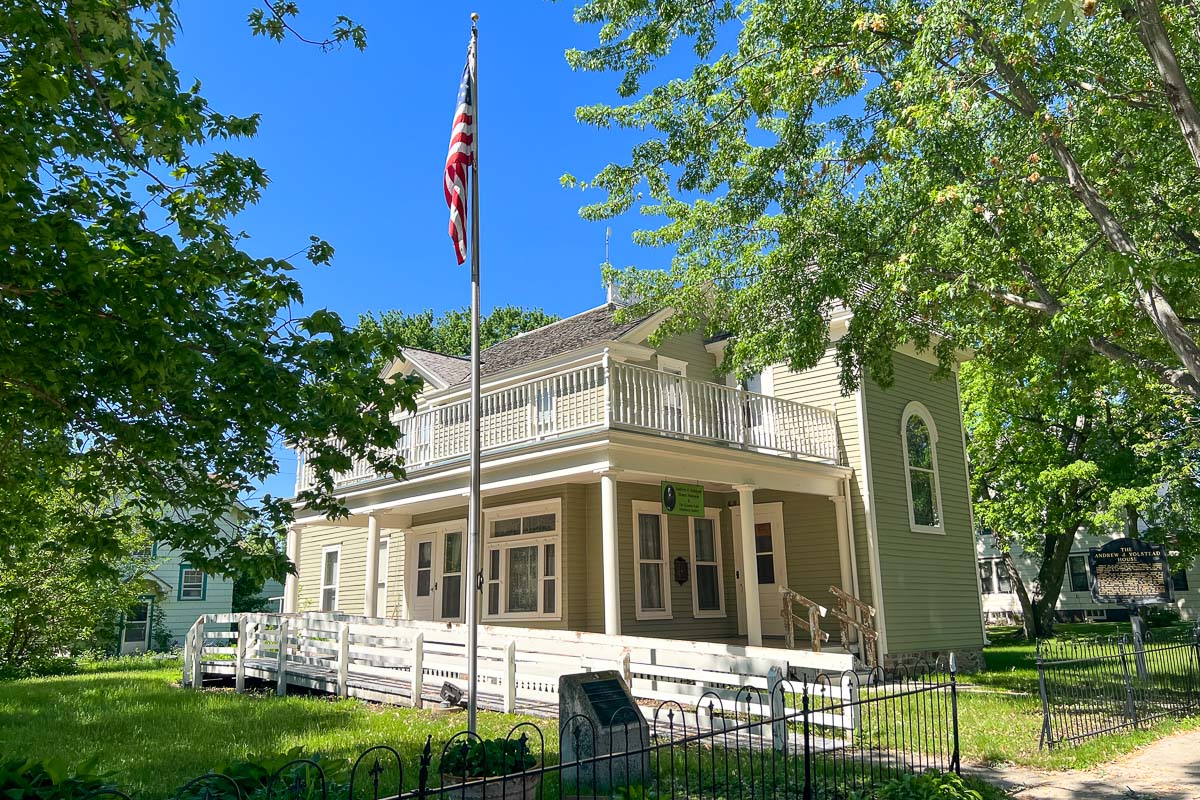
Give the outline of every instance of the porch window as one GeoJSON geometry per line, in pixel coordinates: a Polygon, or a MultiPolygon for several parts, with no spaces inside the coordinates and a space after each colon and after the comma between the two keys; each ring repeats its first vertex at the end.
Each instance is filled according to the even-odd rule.
{"type": "Polygon", "coordinates": [[[638,501],[633,505],[634,528],[635,613],[636,619],[663,619],[672,617],[668,569],[667,519],[657,504],[638,501]]]}
{"type": "Polygon", "coordinates": [[[320,605],[320,611],[325,612],[337,611],[339,589],[340,569],[340,545],[326,546],[323,551],[322,562],[320,605]]]}
{"type": "Polygon", "coordinates": [[[1069,557],[1069,570],[1070,590],[1074,592],[1086,592],[1090,591],[1090,586],[1087,561],[1087,556],[1083,555],[1073,555],[1069,557]]]}
{"type": "Polygon", "coordinates": [[[184,564],[180,566],[179,585],[177,600],[182,601],[204,601],[206,594],[206,575],[200,570],[184,564]]]}
{"type": "Polygon", "coordinates": [[[704,517],[689,519],[692,571],[693,601],[693,616],[698,617],[725,617],[719,509],[706,507],[704,517]]]}
{"type": "Polygon", "coordinates": [[[940,483],[936,450],[937,430],[932,418],[925,406],[918,402],[910,402],[902,414],[902,428],[901,435],[906,473],[906,486],[911,530],[919,532],[944,533],[940,496],[940,483]]]}
{"type": "Polygon", "coordinates": [[[559,555],[561,543],[560,517],[561,501],[554,501],[489,510],[486,514],[485,593],[485,614],[489,617],[523,619],[541,618],[560,619],[559,555]]]}

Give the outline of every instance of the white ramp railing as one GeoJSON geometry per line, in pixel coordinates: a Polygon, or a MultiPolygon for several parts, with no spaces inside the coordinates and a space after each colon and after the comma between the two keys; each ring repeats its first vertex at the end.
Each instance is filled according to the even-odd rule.
{"type": "MultiPolygon", "coordinates": [[[[512,712],[520,707],[557,707],[559,676],[576,672],[618,670],[637,699],[693,707],[710,697],[718,708],[770,717],[782,677],[828,675],[809,684],[811,692],[825,700],[855,700],[858,681],[852,677],[853,656],[845,653],[822,653],[693,641],[482,625],[479,630],[479,691],[503,711],[512,712]]],[[[465,625],[374,618],[335,614],[308,613],[289,615],[265,614],[214,614],[199,618],[185,640],[185,684],[200,686],[205,672],[233,677],[241,688],[248,672],[275,680],[278,693],[285,693],[289,684],[301,684],[349,696],[405,698],[414,707],[423,705],[425,690],[448,682],[465,689],[467,633],[465,625]]],[[[816,724],[849,729],[857,725],[852,704],[843,711],[814,716],[816,724]]]]}

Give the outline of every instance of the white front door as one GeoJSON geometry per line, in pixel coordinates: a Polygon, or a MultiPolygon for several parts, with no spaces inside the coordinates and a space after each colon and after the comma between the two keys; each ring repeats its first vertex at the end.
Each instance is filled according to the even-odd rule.
{"type": "MultiPolygon", "coordinates": [[[[781,614],[782,604],[780,588],[787,586],[786,561],[782,503],[755,504],[754,539],[757,565],[760,612],[763,636],[783,636],[785,631],[781,614]]],[[[739,633],[746,635],[744,579],[745,574],[742,559],[740,515],[735,507],[732,513],[735,542],[734,548],[737,582],[739,633]]]]}
{"type": "Polygon", "coordinates": [[[409,601],[410,609],[410,618],[417,620],[434,620],[434,579],[433,559],[436,536],[431,533],[411,537],[412,547],[409,559],[412,564],[409,601]]]}

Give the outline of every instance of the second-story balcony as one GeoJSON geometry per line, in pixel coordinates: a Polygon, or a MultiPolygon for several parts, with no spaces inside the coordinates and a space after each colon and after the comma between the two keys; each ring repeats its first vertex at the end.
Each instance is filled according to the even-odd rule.
{"type": "MultiPolygon", "coordinates": [[[[484,455],[590,431],[616,429],[833,464],[841,464],[836,416],[829,410],[631,364],[615,361],[590,363],[482,394],[481,444],[484,455]]],[[[430,407],[396,420],[404,436],[397,449],[410,474],[468,457],[470,399],[430,407]]],[[[340,487],[379,479],[368,462],[360,462],[335,479],[340,487]]],[[[296,491],[309,487],[313,478],[302,456],[296,491]]]]}

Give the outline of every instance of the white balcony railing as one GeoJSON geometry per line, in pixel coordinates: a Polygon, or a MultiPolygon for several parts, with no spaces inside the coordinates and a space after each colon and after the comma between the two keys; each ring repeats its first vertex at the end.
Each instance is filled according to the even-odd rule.
{"type": "MultiPolygon", "coordinates": [[[[667,437],[711,442],[737,448],[840,464],[836,416],[829,410],[625,363],[589,364],[482,395],[481,444],[484,452],[513,447],[587,430],[610,428],[634,430],[667,437]]],[[[403,435],[398,450],[410,472],[468,456],[469,400],[463,401],[436,407],[397,420],[403,435]]],[[[337,476],[337,484],[359,483],[377,478],[369,463],[359,461],[352,469],[337,476]]],[[[311,470],[302,460],[296,491],[312,485],[311,470]]]]}

